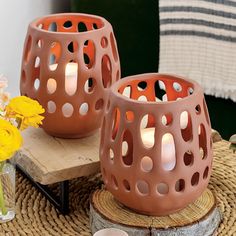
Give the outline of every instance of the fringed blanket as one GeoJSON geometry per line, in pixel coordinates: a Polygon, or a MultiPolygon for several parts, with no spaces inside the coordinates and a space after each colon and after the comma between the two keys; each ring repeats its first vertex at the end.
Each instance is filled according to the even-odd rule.
{"type": "Polygon", "coordinates": [[[160,16],[160,57],[159,72],[164,73],[172,73],[194,79],[202,85],[206,94],[213,95],[218,97],[229,98],[236,101],[236,1],[224,0],[159,0],[160,16]]]}

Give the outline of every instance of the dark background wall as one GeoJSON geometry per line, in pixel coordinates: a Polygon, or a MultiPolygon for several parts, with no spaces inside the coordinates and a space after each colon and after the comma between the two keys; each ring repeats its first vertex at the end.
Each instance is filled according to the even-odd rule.
{"type": "Polygon", "coordinates": [[[147,72],[154,72],[158,70],[158,49],[159,41],[158,34],[159,36],[158,23],[158,1],[154,0],[72,0],[72,12],[88,13],[98,15],[99,15],[105,18],[112,24],[115,36],[117,41],[121,64],[122,73],[122,77],[129,75],[147,72]]]}
{"type": "MultiPolygon", "coordinates": [[[[115,35],[117,41],[120,58],[122,71],[122,77],[130,75],[148,72],[154,72],[158,71],[159,51],[159,27],[158,4],[158,0],[71,0],[72,12],[88,13],[102,16],[105,18],[112,24],[115,35]]],[[[212,127],[218,130],[225,139],[229,139],[232,134],[236,133],[236,104],[232,101],[213,97],[215,96],[206,96],[206,100],[211,118],[212,127]]]]}

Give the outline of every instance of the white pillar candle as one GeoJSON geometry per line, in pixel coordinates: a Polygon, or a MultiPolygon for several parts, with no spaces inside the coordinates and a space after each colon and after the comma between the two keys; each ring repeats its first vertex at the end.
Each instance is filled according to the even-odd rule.
{"type": "MultiPolygon", "coordinates": [[[[173,136],[169,133],[168,133],[163,136],[162,140],[161,153],[161,163],[162,165],[165,170],[171,170],[175,167],[176,163],[176,155],[174,141],[173,136]]],[[[143,142],[146,147],[153,147],[155,138],[154,133],[155,135],[155,128],[147,128],[145,129],[141,129],[141,133],[142,139],[143,142]]],[[[144,158],[142,164],[143,168],[145,167],[149,167],[153,165],[152,160],[148,158],[144,158]]],[[[166,193],[167,189],[166,190],[167,185],[160,185],[159,189],[158,187],[158,192],[164,194],[166,193]]],[[[142,193],[142,188],[146,188],[146,186],[142,186],[140,183],[139,188],[142,193]]],[[[178,190],[179,186],[176,186],[176,190],[178,190]]]]}
{"type": "Polygon", "coordinates": [[[103,229],[98,231],[94,234],[92,235],[95,236],[128,236],[128,234],[124,231],[119,229],[113,228],[105,228],[107,229],[103,229]]]}
{"type": "MultiPolygon", "coordinates": [[[[66,65],[65,72],[65,90],[67,94],[72,95],[76,92],[77,86],[77,80],[78,68],[78,64],[76,63],[71,62],[66,65]]],[[[56,87],[56,84],[51,82],[49,83],[48,84],[48,90],[51,91],[55,91],[56,87]]],[[[58,64],[53,64],[49,66],[51,68],[49,69],[53,71],[57,68],[58,64]]]]}
{"type": "MultiPolygon", "coordinates": [[[[162,164],[165,170],[172,170],[174,167],[176,162],[175,149],[173,137],[171,134],[168,133],[164,135],[162,141],[162,153],[161,151],[162,159],[162,164]]],[[[155,136],[155,128],[147,128],[145,129],[141,129],[141,134],[143,143],[147,148],[153,147],[154,143],[155,136]]],[[[144,165],[150,166],[149,162],[144,165]]],[[[146,161],[150,161],[151,160],[146,159],[146,161]]]]}

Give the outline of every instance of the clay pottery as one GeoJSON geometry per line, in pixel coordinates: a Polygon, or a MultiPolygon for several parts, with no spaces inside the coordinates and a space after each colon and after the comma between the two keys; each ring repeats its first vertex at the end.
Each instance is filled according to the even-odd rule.
{"type": "Polygon", "coordinates": [[[37,19],[30,23],[25,42],[22,62],[20,88],[21,94],[28,96],[39,101],[46,110],[42,128],[48,133],[54,136],[69,138],[75,138],[87,136],[96,131],[101,125],[104,109],[107,99],[107,91],[113,82],[120,79],[120,65],[116,42],[112,27],[108,21],[101,17],[94,15],[71,13],[44,16],[37,19]]]}
{"type": "Polygon", "coordinates": [[[172,75],[152,73],[127,77],[116,82],[111,88],[102,128],[100,151],[101,171],[106,188],[110,191],[116,200],[135,211],[149,215],[161,216],[171,214],[184,208],[190,203],[194,202],[203,192],[207,187],[210,178],[212,167],[212,149],[211,126],[202,88],[196,82],[172,75]]]}

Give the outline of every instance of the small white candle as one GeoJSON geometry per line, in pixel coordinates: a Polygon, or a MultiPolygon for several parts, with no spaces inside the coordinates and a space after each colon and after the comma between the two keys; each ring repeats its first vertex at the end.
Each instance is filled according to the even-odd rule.
{"type": "Polygon", "coordinates": [[[93,236],[128,236],[128,234],[124,231],[119,229],[113,228],[105,228],[107,229],[103,229],[96,232],[93,236]]]}
{"type": "MultiPolygon", "coordinates": [[[[175,167],[176,163],[176,155],[174,141],[173,136],[169,133],[168,133],[163,136],[162,140],[161,157],[161,161],[162,165],[165,170],[171,170],[175,167]]],[[[146,147],[153,147],[154,143],[155,135],[154,137],[155,132],[155,128],[147,128],[145,129],[141,129],[141,135],[143,143],[146,147]]],[[[153,165],[152,160],[149,158],[144,158],[142,162],[142,167],[144,168],[146,167],[147,169],[151,166],[153,165]]],[[[160,185],[158,189],[159,193],[165,194],[167,190],[165,185],[160,185]]],[[[141,192],[147,186],[143,186],[140,183],[139,188],[141,192]]],[[[177,185],[177,191],[179,187],[177,185]]]]}
{"type": "MultiPolygon", "coordinates": [[[[161,152],[162,158],[162,164],[165,170],[172,170],[174,167],[176,162],[175,149],[173,137],[171,134],[168,133],[164,135],[162,141],[162,154],[161,152]]],[[[153,128],[147,128],[145,129],[141,129],[141,134],[143,143],[147,148],[153,147],[154,143],[155,135],[154,137],[155,129],[153,128]]],[[[150,166],[150,164],[149,163],[145,163],[146,166],[150,166]]],[[[146,159],[147,162],[151,160],[146,159]]]]}
{"type": "MultiPolygon", "coordinates": [[[[78,68],[78,64],[76,63],[71,62],[66,65],[65,72],[65,90],[67,94],[72,95],[76,92],[77,86],[77,80],[78,68]]],[[[56,84],[52,82],[49,82],[47,86],[49,91],[55,91],[56,87],[56,84]]],[[[49,66],[51,68],[49,69],[53,71],[57,68],[58,64],[53,64],[49,66]]]]}

